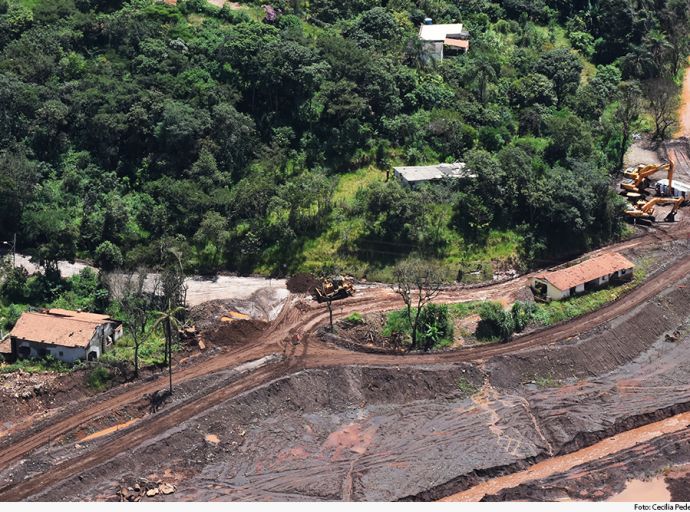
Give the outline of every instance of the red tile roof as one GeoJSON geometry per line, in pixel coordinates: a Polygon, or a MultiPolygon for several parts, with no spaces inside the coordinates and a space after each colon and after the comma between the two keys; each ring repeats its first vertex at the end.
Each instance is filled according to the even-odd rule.
{"type": "Polygon", "coordinates": [[[24,312],[10,333],[13,338],[67,347],[87,347],[94,335],[97,327],[105,323],[114,321],[108,316],[90,313],[86,313],[56,309],[52,309],[45,312],[24,312]]]}
{"type": "Polygon", "coordinates": [[[535,278],[547,281],[560,290],[566,290],[620,270],[633,268],[635,265],[619,253],[611,253],[589,259],[578,264],[560,270],[547,272],[541,274],[535,275],[535,278]]]}

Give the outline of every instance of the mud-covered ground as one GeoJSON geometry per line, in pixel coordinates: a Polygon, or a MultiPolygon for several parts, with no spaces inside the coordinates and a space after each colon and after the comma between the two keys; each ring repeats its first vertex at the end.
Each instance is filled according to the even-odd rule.
{"type": "Polygon", "coordinates": [[[591,501],[614,500],[625,498],[634,501],[690,501],[690,430],[683,430],[660,436],[648,442],[644,442],[591,463],[579,465],[566,472],[557,473],[545,479],[534,480],[528,483],[505,489],[498,493],[485,497],[485,501],[591,501]],[[629,487],[631,483],[636,484],[631,493],[629,487]]]}
{"type": "MultiPolygon", "coordinates": [[[[573,451],[607,436],[690,409],[690,289],[690,277],[598,330],[550,346],[492,359],[481,364],[459,364],[407,367],[340,367],[298,371],[208,409],[99,466],[31,499],[51,500],[118,499],[118,490],[141,480],[164,480],[176,486],[176,493],[143,499],[166,500],[368,500],[437,499],[465,489],[486,478],[525,467],[537,460],[573,451]]],[[[0,485],[20,481],[31,473],[21,461],[0,474],[0,485]]],[[[44,447],[32,455],[31,464],[49,463],[52,458],[74,455],[44,447]]],[[[83,451],[98,450],[100,439],[82,444],[83,451]]]]}

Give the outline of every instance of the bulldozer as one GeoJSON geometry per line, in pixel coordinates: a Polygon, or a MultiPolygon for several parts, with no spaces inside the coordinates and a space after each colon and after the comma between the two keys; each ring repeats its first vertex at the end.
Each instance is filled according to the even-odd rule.
{"type": "Polygon", "coordinates": [[[672,183],[674,171],[674,165],[671,160],[665,164],[650,164],[646,165],[642,164],[635,167],[629,168],[624,171],[625,180],[621,184],[621,188],[625,193],[640,194],[644,195],[649,184],[649,177],[660,171],[667,171],[669,183],[672,183]]]}
{"type": "Polygon", "coordinates": [[[320,303],[343,299],[353,295],[354,293],[354,286],[352,278],[337,276],[323,280],[321,286],[314,287],[313,294],[315,299],[320,303]]]}
{"type": "Polygon", "coordinates": [[[646,202],[642,201],[635,206],[631,205],[625,212],[626,218],[634,223],[649,225],[657,220],[654,215],[655,205],[662,205],[673,204],[672,210],[668,213],[664,219],[665,222],[674,222],[677,213],[680,207],[684,202],[684,197],[674,198],[655,197],[646,202]]]}

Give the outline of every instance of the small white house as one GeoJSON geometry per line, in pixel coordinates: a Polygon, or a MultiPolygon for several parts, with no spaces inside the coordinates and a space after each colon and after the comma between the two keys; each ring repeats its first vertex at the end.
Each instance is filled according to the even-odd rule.
{"type": "Polygon", "coordinates": [[[123,334],[122,324],[106,315],[59,309],[50,309],[42,311],[23,313],[10,333],[12,353],[15,358],[38,358],[50,355],[56,359],[70,363],[80,360],[96,360],[123,334]]]}
{"type": "Polygon", "coordinates": [[[554,271],[550,271],[535,275],[531,280],[531,286],[538,298],[546,300],[560,300],[598,288],[612,282],[626,281],[632,278],[634,269],[634,264],[618,253],[613,253],[595,257],[570,267],[554,271]]]}
{"type": "Polygon", "coordinates": [[[444,49],[466,52],[469,48],[469,33],[463,29],[463,25],[458,23],[452,24],[432,24],[429,18],[420,27],[419,37],[424,43],[427,52],[430,57],[436,60],[442,60],[444,56],[444,49]]]}

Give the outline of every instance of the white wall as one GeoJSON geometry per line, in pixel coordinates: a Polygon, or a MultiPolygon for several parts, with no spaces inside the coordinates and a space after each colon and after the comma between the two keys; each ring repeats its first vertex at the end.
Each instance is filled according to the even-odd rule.
{"type": "Polygon", "coordinates": [[[96,360],[118,339],[123,335],[123,331],[122,327],[112,323],[108,323],[98,327],[87,348],[77,347],[65,347],[57,345],[29,342],[31,341],[17,341],[17,355],[21,352],[18,350],[22,347],[28,347],[30,351],[28,357],[33,358],[41,357],[42,350],[46,350],[46,355],[50,355],[59,360],[69,363],[73,363],[79,360],[86,360],[91,352],[96,352],[96,360]],[[110,336],[113,339],[111,344],[109,340],[110,336]]]}
{"type": "Polygon", "coordinates": [[[41,350],[46,349],[46,355],[50,355],[56,359],[69,363],[77,362],[77,360],[86,358],[86,351],[84,348],[74,347],[65,347],[54,345],[33,343],[28,341],[17,341],[17,354],[21,354],[20,347],[29,347],[29,358],[36,358],[41,357],[41,350]]]}

